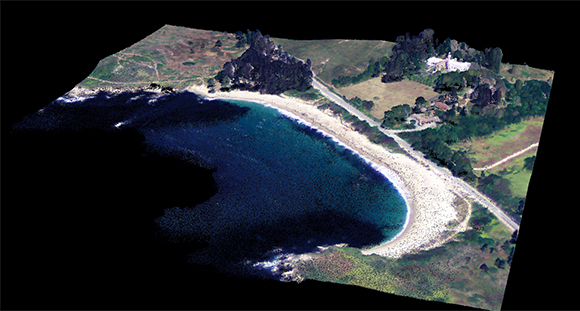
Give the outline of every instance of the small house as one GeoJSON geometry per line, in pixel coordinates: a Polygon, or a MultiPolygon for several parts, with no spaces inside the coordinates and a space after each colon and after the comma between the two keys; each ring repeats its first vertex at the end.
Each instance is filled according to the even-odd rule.
{"type": "Polygon", "coordinates": [[[442,111],[446,111],[452,108],[449,107],[449,106],[441,102],[435,102],[434,106],[438,109],[442,111]]]}

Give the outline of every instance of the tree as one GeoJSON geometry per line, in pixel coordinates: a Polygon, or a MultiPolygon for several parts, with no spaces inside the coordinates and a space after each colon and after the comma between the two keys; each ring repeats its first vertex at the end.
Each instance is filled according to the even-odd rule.
{"type": "Polygon", "coordinates": [[[511,240],[509,242],[512,244],[516,244],[518,232],[518,230],[516,230],[512,233],[511,238],[511,240]]]}
{"type": "Polygon", "coordinates": [[[505,267],[505,265],[506,261],[499,258],[499,257],[495,260],[494,265],[496,266],[500,269],[504,269],[505,267]]]}
{"type": "Polygon", "coordinates": [[[240,37],[238,40],[238,41],[235,46],[237,48],[245,47],[248,43],[246,38],[244,37],[240,37]]]}
{"type": "Polygon", "coordinates": [[[521,91],[523,84],[522,80],[521,79],[517,79],[514,86],[517,91],[521,91]]]}
{"type": "Polygon", "coordinates": [[[511,261],[512,262],[515,249],[515,247],[512,247],[509,255],[507,258],[507,264],[510,265],[511,265],[511,261]]]}
{"type": "Polygon", "coordinates": [[[499,73],[501,68],[501,61],[503,54],[500,48],[498,47],[491,49],[489,48],[485,50],[485,61],[486,67],[490,69],[496,73],[499,73]]]}
{"type": "Polygon", "coordinates": [[[451,73],[446,73],[439,76],[435,81],[437,91],[451,91],[451,89],[455,89],[457,92],[463,89],[465,85],[465,81],[462,75],[458,72],[449,72],[451,73]]]}
{"type": "Polygon", "coordinates": [[[426,106],[428,103],[425,99],[424,97],[420,96],[421,97],[417,97],[415,101],[415,105],[412,110],[413,113],[421,113],[421,109],[424,108],[426,108],[426,106]]]}
{"type": "Polygon", "coordinates": [[[217,40],[214,46],[215,47],[221,47],[222,46],[222,42],[219,40],[217,40]]]}
{"type": "Polygon", "coordinates": [[[391,112],[395,113],[395,120],[399,122],[404,122],[409,115],[410,115],[411,109],[409,105],[408,104],[404,104],[402,105],[398,105],[391,108],[391,112]]]}
{"type": "Polygon", "coordinates": [[[508,250],[508,249],[510,246],[509,240],[505,240],[503,244],[501,245],[501,249],[505,251],[508,250]]]}
{"type": "Polygon", "coordinates": [[[465,80],[466,85],[474,88],[478,86],[481,81],[481,79],[476,69],[470,68],[469,70],[465,71],[464,70],[461,74],[465,80]]]}
{"type": "Polygon", "coordinates": [[[482,109],[491,104],[492,104],[492,91],[488,84],[481,84],[475,88],[471,95],[471,99],[474,104],[471,112],[476,115],[480,114],[482,113],[482,109]]]}
{"type": "Polygon", "coordinates": [[[438,46],[436,50],[438,55],[446,55],[451,52],[451,40],[450,38],[446,38],[443,43],[438,46]]]}
{"type": "Polygon", "coordinates": [[[534,156],[528,157],[524,159],[524,163],[523,168],[530,171],[533,169],[536,157],[535,154],[534,156]]]}
{"type": "Polygon", "coordinates": [[[424,105],[428,103],[426,99],[424,97],[420,96],[421,97],[417,97],[415,101],[415,105],[424,105]]]}
{"type": "Polygon", "coordinates": [[[488,267],[485,263],[483,264],[478,268],[484,271],[485,272],[489,271],[488,270],[488,267]]]}
{"type": "Polygon", "coordinates": [[[484,243],[486,244],[482,244],[484,245],[479,249],[484,252],[488,249],[488,244],[484,243]]]}

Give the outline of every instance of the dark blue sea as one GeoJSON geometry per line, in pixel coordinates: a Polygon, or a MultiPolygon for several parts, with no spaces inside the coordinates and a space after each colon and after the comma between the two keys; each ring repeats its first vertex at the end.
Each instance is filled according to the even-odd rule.
{"type": "MultiPolygon", "coordinates": [[[[172,175],[184,178],[186,187],[159,187],[161,193],[155,193],[156,197],[166,197],[173,206],[167,206],[153,219],[155,239],[192,247],[183,260],[233,274],[268,275],[254,263],[273,260],[278,251],[296,254],[314,251],[320,246],[344,243],[357,248],[378,244],[390,239],[402,229],[406,214],[405,202],[389,181],[361,158],[318,131],[282,114],[275,109],[251,102],[228,100],[207,100],[189,92],[161,96],[147,92],[108,95],[101,93],[82,101],[60,98],[15,126],[15,130],[66,133],[94,130],[113,135],[118,132],[135,131],[143,136],[144,157],[165,157],[177,160],[181,166],[168,166],[162,177],[154,181],[160,184],[177,184],[172,175]],[[210,172],[212,180],[202,179],[195,174],[182,176],[188,167],[210,172]],[[188,197],[190,192],[192,200],[172,201],[173,197],[188,197]],[[189,180],[212,185],[190,186],[189,180]],[[177,194],[170,189],[179,189],[177,194]]],[[[122,184],[124,172],[110,178],[122,184]]],[[[158,200],[139,200],[140,204],[157,204],[158,200]]],[[[135,196],[150,194],[136,192],[135,196]]]]}

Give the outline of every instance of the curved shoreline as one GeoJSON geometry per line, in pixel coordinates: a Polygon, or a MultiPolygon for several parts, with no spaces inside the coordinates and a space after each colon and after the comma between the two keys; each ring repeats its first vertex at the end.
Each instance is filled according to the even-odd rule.
{"type": "Polygon", "coordinates": [[[444,242],[442,235],[447,230],[446,225],[451,221],[456,220],[458,215],[452,205],[455,195],[449,188],[446,182],[434,173],[404,154],[394,154],[384,148],[369,141],[367,137],[342,124],[340,120],[320,110],[313,105],[298,99],[285,96],[260,94],[246,91],[237,91],[208,93],[206,88],[202,86],[192,86],[185,90],[200,95],[205,98],[230,99],[255,102],[275,108],[284,114],[291,115],[328,136],[342,145],[353,151],[366,161],[389,180],[405,200],[408,211],[404,227],[395,237],[377,246],[360,250],[365,254],[375,254],[395,258],[414,251],[431,249],[440,245],[444,242]]]}
{"type": "MultiPolygon", "coordinates": [[[[275,109],[280,113],[298,122],[316,130],[321,133],[326,137],[331,139],[341,146],[351,151],[363,159],[366,163],[368,165],[385,177],[393,186],[396,190],[404,199],[407,211],[404,224],[402,230],[398,232],[395,236],[386,241],[381,242],[381,246],[396,239],[404,233],[408,226],[412,215],[414,215],[413,208],[411,204],[409,193],[398,176],[388,168],[366,157],[351,147],[325,131],[315,126],[311,123],[290,112],[273,105],[261,100],[243,100],[257,103],[275,109]]],[[[242,100],[226,97],[211,97],[210,100],[220,99],[223,100],[242,100]]]]}
{"type": "MultiPolygon", "coordinates": [[[[338,119],[310,104],[299,99],[276,95],[261,94],[247,91],[237,91],[209,93],[204,86],[191,86],[183,90],[175,90],[180,93],[186,91],[199,95],[206,99],[228,99],[254,102],[277,109],[281,113],[321,132],[343,146],[356,153],[375,169],[389,180],[405,201],[408,211],[403,229],[391,239],[376,246],[360,250],[365,254],[375,254],[393,258],[397,258],[405,254],[417,251],[430,249],[441,245],[444,241],[442,234],[447,230],[446,226],[449,222],[457,219],[457,213],[452,205],[455,195],[445,181],[429,170],[406,155],[392,153],[384,148],[369,141],[367,137],[357,132],[345,125],[338,119]]],[[[154,90],[149,90],[145,87],[129,88],[83,89],[77,86],[66,95],[75,97],[93,95],[101,91],[112,93],[120,93],[130,91],[147,91],[155,93],[162,93],[154,90]]]]}

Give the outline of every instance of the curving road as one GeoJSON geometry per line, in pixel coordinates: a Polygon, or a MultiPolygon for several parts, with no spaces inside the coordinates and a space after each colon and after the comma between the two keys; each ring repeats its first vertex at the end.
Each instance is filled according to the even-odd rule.
{"type": "Polygon", "coordinates": [[[446,168],[438,166],[429,160],[420,152],[411,148],[410,144],[395,134],[399,132],[417,131],[434,125],[420,127],[413,130],[389,130],[381,127],[379,122],[373,120],[332,92],[325,86],[313,77],[312,86],[319,91],[327,98],[346,109],[350,113],[367,122],[372,126],[377,126],[381,132],[394,139],[399,145],[405,151],[418,162],[429,168],[444,180],[450,186],[463,193],[485,207],[501,221],[506,227],[512,231],[519,230],[519,225],[517,224],[501,210],[497,206],[494,202],[482,194],[466,182],[456,177],[446,168]]]}

